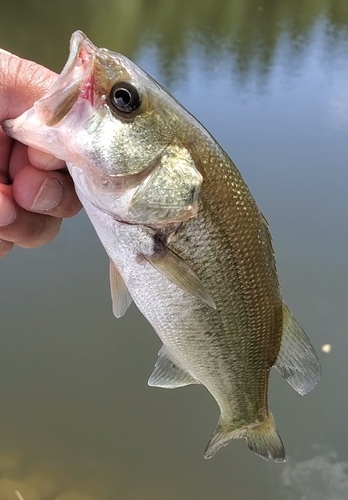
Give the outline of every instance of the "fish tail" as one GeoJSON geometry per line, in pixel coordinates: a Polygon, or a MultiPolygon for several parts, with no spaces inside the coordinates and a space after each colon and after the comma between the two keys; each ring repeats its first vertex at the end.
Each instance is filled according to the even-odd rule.
{"type": "Polygon", "coordinates": [[[281,439],[277,431],[272,413],[269,414],[265,421],[251,428],[243,429],[229,429],[223,422],[220,418],[218,425],[211,438],[203,456],[207,459],[211,458],[221,447],[225,446],[233,439],[245,438],[248,446],[251,451],[256,454],[267,460],[271,459],[277,462],[281,462],[285,461],[285,450],[281,439]]]}
{"type": "Polygon", "coordinates": [[[267,460],[271,459],[277,462],[285,462],[285,451],[284,446],[276,428],[275,422],[272,414],[270,411],[268,416],[264,422],[247,430],[246,435],[247,445],[252,452],[267,460]]]}
{"type": "Polygon", "coordinates": [[[225,446],[233,439],[243,438],[246,437],[246,430],[235,429],[231,430],[228,427],[220,417],[218,424],[216,428],[209,441],[204,454],[204,458],[209,459],[221,448],[225,446]]]}

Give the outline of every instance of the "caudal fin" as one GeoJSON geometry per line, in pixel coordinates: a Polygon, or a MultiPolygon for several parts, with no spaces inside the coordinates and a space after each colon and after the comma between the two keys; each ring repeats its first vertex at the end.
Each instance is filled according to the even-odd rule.
{"type": "Polygon", "coordinates": [[[222,447],[227,445],[232,439],[245,438],[248,446],[251,451],[256,454],[267,460],[271,459],[277,462],[281,462],[285,461],[285,449],[276,428],[273,416],[270,412],[268,416],[263,423],[251,428],[246,429],[230,430],[220,421],[209,442],[204,455],[206,459],[210,458],[222,447]]]}
{"type": "Polygon", "coordinates": [[[204,454],[204,458],[208,459],[212,458],[219,449],[227,445],[232,439],[236,439],[246,437],[246,430],[235,430],[229,431],[223,423],[220,418],[218,425],[211,437],[209,441],[204,454]]]}
{"type": "Polygon", "coordinates": [[[270,412],[267,418],[263,423],[248,430],[246,436],[247,444],[250,450],[261,457],[267,460],[271,459],[277,462],[285,462],[285,451],[284,446],[276,428],[275,422],[272,413],[270,412]]]}

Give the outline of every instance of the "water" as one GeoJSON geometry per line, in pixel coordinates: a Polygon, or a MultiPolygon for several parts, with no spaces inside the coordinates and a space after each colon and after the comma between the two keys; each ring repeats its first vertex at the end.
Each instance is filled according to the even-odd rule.
{"type": "Polygon", "coordinates": [[[16,499],[14,490],[20,490],[25,500],[148,500],[212,500],[348,500],[347,376],[348,322],[346,314],[348,282],[347,168],[348,98],[348,2],[344,0],[262,0],[208,1],[152,0],[110,1],[25,0],[2,3],[0,21],[0,46],[59,71],[67,58],[68,39],[75,29],[83,29],[96,44],[125,53],[161,82],[206,126],[236,162],[270,224],[284,296],[320,354],[324,373],[322,382],[311,395],[301,399],[276,373],[272,374],[270,403],[287,450],[286,465],[267,463],[250,453],[242,440],[233,442],[208,462],[201,456],[219,415],[213,400],[202,387],[188,387],[174,391],[156,390],[146,385],[161,342],[133,306],[119,322],[112,317],[109,294],[107,259],[84,213],[64,223],[60,236],[47,247],[30,251],[17,249],[1,261],[0,412],[0,500],[16,499]],[[331,353],[321,352],[323,344],[332,344],[331,353]]]}

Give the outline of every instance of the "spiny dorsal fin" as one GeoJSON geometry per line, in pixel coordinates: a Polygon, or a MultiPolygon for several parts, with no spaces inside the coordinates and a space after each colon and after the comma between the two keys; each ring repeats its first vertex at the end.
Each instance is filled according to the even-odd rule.
{"type": "Polygon", "coordinates": [[[132,302],[132,299],[124,282],[122,277],[113,261],[110,258],[110,287],[111,293],[113,314],[118,318],[122,317],[132,302]]]}
{"type": "Polygon", "coordinates": [[[148,381],[148,385],[154,387],[169,388],[169,389],[186,386],[192,384],[198,384],[199,382],[194,379],[191,375],[181,368],[178,365],[169,355],[165,347],[163,345],[158,354],[159,356],[156,362],[154,370],[148,381]]]}
{"type": "Polygon", "coordinates": [[[321,378],[321,366],[314,348],[311,344],[309,339],[295,319],[286,305],[287,304],[283,304],[283,335],[280,350],[276,362],[274,366],[281,374],[285,379],[299,394],[304,395],[311,391],[321,378]]]}
{"type": "Polygon", "coordinates": [[[211,296],[204,287],[201,281],[188,265],[177,255],[169,249],[163,246],[163,250],[157,254],[150,256],[144,256],[145,258],[156,270],[170,281],[174,283],[183,290],[193,296],[201,300],[216,310],[216,306],[211,296]]]}

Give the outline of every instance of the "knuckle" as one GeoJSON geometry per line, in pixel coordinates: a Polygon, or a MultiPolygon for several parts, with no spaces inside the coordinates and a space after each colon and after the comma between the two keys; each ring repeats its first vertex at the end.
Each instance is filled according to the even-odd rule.
{"type": "Polygon", "coordinates": [[[16,243],[20,246],[24,248],[36,248],[44,245],[52,240],[58,234],[60,227],[61,223],[61,219],[53,217],[46,215],[39,215],[35,214],[35,220],[31,225],[27,225],[22,231],[16,243]]]}
{"type": "Polygon", "coordinates": [[[13,243],[10,242],[2,239],[0,239],[0,258],[4,257],[6,255],[10,252],[13,247],[13,243]]]}
{"type": "Polygon", "coordinates": [[[36,247],[42,246],[54,239],[58,233],[62,222],[60,218],[57,218],[46,215],[42,215],[39,219],[41,224],[36,226],[34,231],[30,236],[29,244],[34,245],[32,246],[36,247]]]}
{"type": "Polygon", "coordinates": [[[74,197],[66,208],[65,208],[63,216],[65,218],[69,218],[74,216],[80,211],[82,207],[81,203],[77,197],[74,197]]]}

